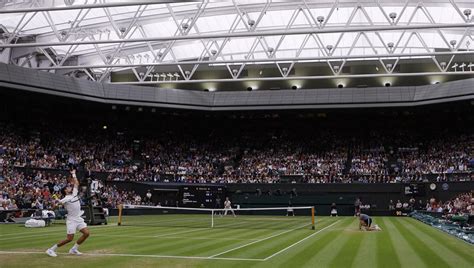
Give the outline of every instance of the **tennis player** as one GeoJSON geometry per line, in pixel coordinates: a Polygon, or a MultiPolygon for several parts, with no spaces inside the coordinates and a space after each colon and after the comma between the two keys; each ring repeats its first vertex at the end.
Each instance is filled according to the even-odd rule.
{"type": "Polygon", "coordinates": [[[373,222],[372,218],[366,214],[362,214],[362,212],[359,216],[359,230],[363,230],[364,229],[367,231],[379,231],[382,229],[377,225],[376,224],[372,226],[373,222]]]}
{"type": "Polygon", "coordinates": [[[287,212],[286,216],[295,216],[294,210],[292,206],[291,202],[289,202],[287,210],[287,212]]]}
{"type": "Polygon", "coordinates": [[[227,215],[228,211],[230,211],[233,215],[235,218],[236,216],[233,209],[232,210],[231,202],[227,196],[226,199],[224,203],[224,216],[227,215]]]}
{"type": "Polygon", "coordinates": [[[74,245],[69,251],[70,254],[77,255],[82,255],[82,253],[78,251],[79,246],[89,237],[90,233],[84,220],[81,216],[85,213],[81,209],[80,199],[78,195],[78,191],[79,183],[76,176],[75,170],[71,170],[71,179],[70,183],[72,183],[74,187],[67,186],[63,189],[65,196],[62,200],[56,201],[56,205],[58,203],[63,204],[67,212],[66,226],[67,230],[67,236],[65,240],[63,240],[49,248],[46,252],[49,256],[53,257],[57,257],[56,249],[72,241],[74,237],[76,230],[82,233],[82,236],[78,239],[74,245]]]}

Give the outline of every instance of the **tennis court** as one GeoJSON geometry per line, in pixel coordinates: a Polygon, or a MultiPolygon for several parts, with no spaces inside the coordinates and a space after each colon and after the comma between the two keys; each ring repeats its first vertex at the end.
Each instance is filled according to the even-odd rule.
{"type": "Polygon", "coordinates": [[[133,216],[133,223],[117,226],[113,217],[109,225],[90,227],[92,235],[81,248],[84,256],[70,256],[66,254],[69,247],[58,249],[60,255],[54,259],[43,253],[51,245],[64,237],[65,225],[59,223],[47,228],[39,229],[26,229],[17,225],[0,225],[0,267],[20,266],[39,267],[89,267],[93,266],[108,267],[156,266],[195,267],[376,267],[474,267],[474,246],[410,218],[379,217],[374,219],[384,230],[380,232],[362,232],[358,230],[358,220],[352,217],[316,217],[315,231],[311,229],[311,224],[306,217],[278,217],[266,216],[216,217],[217,228],[203,227],[192,227],[193,220],[200,226],[201,216],[191,215],[186,216],[188,226],[172,226],[183,221],[182,215],[166,215],[168,226],[152,226],[153,216],[133,216]]]}

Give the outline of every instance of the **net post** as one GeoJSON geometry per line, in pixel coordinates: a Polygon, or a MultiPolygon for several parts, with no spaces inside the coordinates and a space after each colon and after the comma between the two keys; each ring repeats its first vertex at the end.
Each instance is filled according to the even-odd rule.
{"type": "Polygon", "coordinates": [[[119,204],[118,209],[118,220],[117,225],[120,226],[122,222],[122,217],[123,205],[121,204],[119,204]]]}
{"type": "Polygon", "coordinates": [[[211,228],[215,227],[214,226],[214,211],[212,208],[211,213],[211,228]]]}
{"type": "Polygon", "coordinates": [[[312,226],[312,230],[315,230],[315,210],[314,206],[312,207],[311,208],[311,214],[312,226]]]}

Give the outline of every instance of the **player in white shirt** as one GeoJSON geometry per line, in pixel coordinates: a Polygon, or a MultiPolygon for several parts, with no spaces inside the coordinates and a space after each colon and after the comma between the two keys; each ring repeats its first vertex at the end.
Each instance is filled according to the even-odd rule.
{"type": "Polygon", "coordinates": [[[82,233],[82,236],[78,239],[74,245],[69,251],[70,254],[77,255],[82,255],[82,253],[78,251],[78,247],[89,237],[90,233],[84,220],[81,216],[85,212],[81,210],[80,199],[78,195],[78,190],[79,184],[74,170],[72,170],[71,173],[72,178],[70,183],[73,183],[73,187],[67,185],[64,189],[66,196],[62,199],[56,202],[62,203],[65,208],[67,212],[66,226],[67,228],[67,236],[65,240],[63,240],[49,248],[46,252],[49,256],[53,257],[57,257],[56,249],[72,241],[74,237],[76,230],[82,233]]]}
{"type": "Polygon", "coordinates": [[[228,211],[230,211],[233,215],[235,218],[236,216],[233,209],[232,210],[231,202],[227,196],[226,199],[224,203],[224,216],[227,215],[228,211]]]}

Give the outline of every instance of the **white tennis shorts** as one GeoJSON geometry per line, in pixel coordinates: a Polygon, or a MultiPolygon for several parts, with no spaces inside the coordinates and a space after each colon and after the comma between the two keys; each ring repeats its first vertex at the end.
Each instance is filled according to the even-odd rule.
{"type": "Polygon", "coordinates": [[[87,225],[82,217],[77,217],[79,218],[67,218],[66,223],[67,230],[67,234],[75,234],[75,232],[87,227],[87,225]]]}
{"type": "Polygon", "coordinates": [[[234,213],[234,210],[230,207],[225,207],[224,210],[224,215],[228,215],[226,214],[230,211],[232,213],[234,213]]]}

